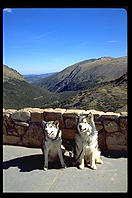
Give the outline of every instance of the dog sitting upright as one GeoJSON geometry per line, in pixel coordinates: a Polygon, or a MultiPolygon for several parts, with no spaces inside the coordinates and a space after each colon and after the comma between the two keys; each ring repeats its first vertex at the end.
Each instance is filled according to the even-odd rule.
{"type": "Polygon", "coordinates": [[[66,166],[63,158],[61,146],[62,142],[62,132],[59,128],[59,124],[58,120],[54,121],[49,121],[47,122],[43,120],[42,122],[44,134],[44,137],[42,145],[42,149],[44,157],[44,170],[47,170],[48,168],[48,161],[52,161],[57,160],[58,156],[59,157],[62,167],[65,168],[66,166]]]}
{"type": "Polygon", "coordinates": [[[76,133],[75,138],[75,163],[73,164],[79,163],[79,167],[80,169],[84,169],[84,164],[86,163],[87,165],[90,161],[90,166],[92,169],[96,169],[97,168],[95,163],[99,163],[102,164],[103,162],[100,158],[100,152],[98,148],[98,132],[97,132],[93,118],[93,114],[91,113],[87,114],[89,115],[83,115],[79,117],[77,128],[78,133],[76,133]]]}

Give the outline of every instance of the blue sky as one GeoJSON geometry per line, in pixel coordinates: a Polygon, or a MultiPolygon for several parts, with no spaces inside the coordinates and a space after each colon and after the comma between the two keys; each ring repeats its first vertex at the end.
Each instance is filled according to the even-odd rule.
{"type": "Polygon", "coordinates": [[[23,74],[40,74],[44,73],[57,72],[75,63],[83,60],[105,56],[119,57],[127,55],[127,13],[125,9],[117,8],[53,8],[7,8],[3,10],[3,63],[23,74]]]}

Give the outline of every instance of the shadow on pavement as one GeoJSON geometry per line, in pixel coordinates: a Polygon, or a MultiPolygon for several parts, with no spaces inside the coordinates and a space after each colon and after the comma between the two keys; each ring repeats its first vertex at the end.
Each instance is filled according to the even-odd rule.
{"type": "MultiPolygon", "coordinates": [[[[18,167],[20,170],[20,172],[27,172],[35,170],[43,170],[43,163],[44,165],[43,155],[41,154],[37,154],[35,155],[26,156],[18,158],[17,158],[7,161],[3,162],[3,169],[7,169],[11,167],[18,167]]],[[[112,158],[116,158],[127,157],[127,152],[108,152],[106,151],[101,154],[105,157],[112,158]]],[[[60,169],[61,167],[60,161],[59,160],[54,162],[49,162],[48,168],[51,169],[60,169]]],[[[65,162],[68,168],[72,166],[73,158],[67,157],[69,156],[64,156],[65,162]]]]}
{"type": "MultiPolygon", "coordinates": [[[[24,157],[17,158],[7,161],[3,162],[3,169],[7,169],[11,167],[18,167],[20,170],[20,172],[27,172],[32,171],[37,169],[39,170],[43,170],[43,155],[39,154],[35,154],[37,155],[24,156],[24,157]]],[[[61,167],[60,161],[56,161],[54,162],[49,162],[48,168],[51,169],[60,169],[61,167]]],[[[70,161],[69,157],[64,157],[66,161],[66,165],[69,166],[71,166],[71,159],[70,161]]]]}
{"type": "Polygon", "coordinates": [[[127,158],[128,156],[128,152],[126,151],[102,151],[101,153],[104,157],[113,158],[121,158],[122,157],[127,158]]]}

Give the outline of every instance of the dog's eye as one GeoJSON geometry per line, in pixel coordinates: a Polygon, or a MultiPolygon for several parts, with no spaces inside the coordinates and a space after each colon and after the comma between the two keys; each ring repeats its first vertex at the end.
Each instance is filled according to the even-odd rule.
{"type": "Polygon", "coordinates": [[[52,125],[49,125],[49,128],[52,128],[52,125]]]}

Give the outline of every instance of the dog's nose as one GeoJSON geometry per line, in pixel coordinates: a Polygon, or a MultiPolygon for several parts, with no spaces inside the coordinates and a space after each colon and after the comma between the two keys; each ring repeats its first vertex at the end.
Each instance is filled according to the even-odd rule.
{"type": "Polygon", "coordinates": [[[79,125],[80,130],[83,128],[81,127],[83,126],[79,125]]]}
{"type": "Polygon", "coordinates": [[[45,129],[45,133],[48,134],[49,134],[49,130],[47,129],[45,129]]]}

